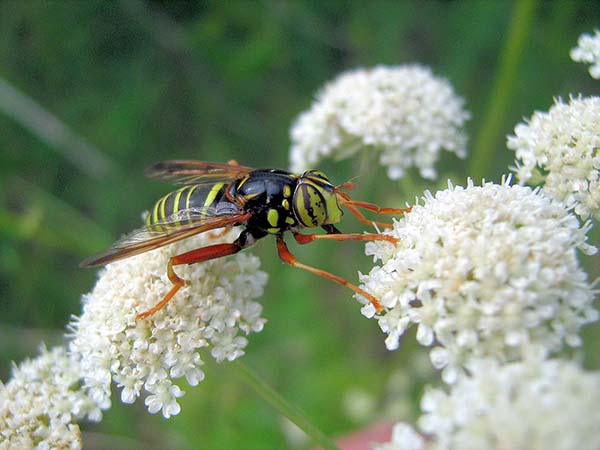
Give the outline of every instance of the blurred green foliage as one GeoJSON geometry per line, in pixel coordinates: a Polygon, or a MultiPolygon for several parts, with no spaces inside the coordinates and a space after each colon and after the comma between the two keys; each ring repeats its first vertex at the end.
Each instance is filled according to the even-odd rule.
{"type": "MultiPolygon", "coordinates": [[[[501,1],[434,2],[388,1],[136,1],[14,1],[0,3],[0,77],[83,140],[87,154],[66,135],[54,142],[6,108],[0,115],[0,376],[7,379],[10,361],[34,355],[40,338],[51,344],[59,340],[70,315],[80,313],[79,297],[93,287],[95,272],[78,268],[78,262],[140,223],[140,214],[169,188],[143,178],[143,168],[162,159],[186,158],[221,161],[232,159],[257,167],[288,167],[289,128],[296,115],[309,106],[319,87],[345,69],[380,64],[423,63],[450,80],[471,111],[470,136],[476,136],[485,117],[498,62],[513,17],[514,3],[501,1]]],[[[328,434],[336,435],[358,427],[384,413],[381,408],[361,420],[351,417],[343,407],[345,395],[352,389],[364,390],[384,405],[388,391],[387,380],[400,370],[416,370],[412,335],[405,338],[402,349],[389,355],[375,323],[361,317],[349,291],[281,264],[270,238],[254,248],[271,276],[262,302],[269,322],[263,332],[251,338],[245,359],[282,395],[301,408],[328,434]]],[[[569,61],[569,52],[580,34],[600,25],[600,7],[588,1],[540,2],[536,7],[506,106],[488,173],[467,173],[468,162],[443,157],[439,182],[418,181],[415,191],[398,193],[398,186],[385,180],[383,169],[365,170],[364,160],[322,165],[338,183],[360,174],[356,197],[379,203],[411,201],[418,192],[445,185],[446,177],[462,184],[467,176],[498,180],[513,160],[504,138],[522,118],[537,109],[548,110],[554,96],[597,92],[598,83],[588,76],[586,66],[569,61]]],[[[117,400],[100,425],[84,425],[84,448],[280,448],[288,446],[278,414],[223,365],[206,364],[207,379],[198,387],[186,389],[181,415],[167,421],[147,414],[143,405],[123,406],[117,400]]],[[[369,263],[360,244],[323,242],[302,248],[290,246],[300,259],[355,280],[357,270],[368,271],[369,263]]],[[[416,413],[420,388],[427,377],[413,380],[402,395],[416,413]]],[[[599,368],[597,331],[588,331],[587,363],[599,368]]],[[[343,230],[360,230],[360,225],[350,218],[342,224],[343,230]]],[[[598,276],[598,268],[591,268],[590,277],[598,276]]]]}

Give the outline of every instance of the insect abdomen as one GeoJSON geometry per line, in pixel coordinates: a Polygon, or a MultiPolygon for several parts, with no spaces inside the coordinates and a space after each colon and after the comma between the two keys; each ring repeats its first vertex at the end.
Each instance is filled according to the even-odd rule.
{"type": "Polygon", "coordinates": [[[219,208],[223,203],[227,203],[228,209],[231,210],[231,203],[225,197],[225,189],[227,185],[224,183],[217,183],[213,184],[199,184],[186,186],[181,188],[166,195],[157,201],[147,216],[146,221],[147,226],[155,231],[163,231],[167,228],[180,226],[197,222],[211,212],[211,208],[219,208]],[[171,217],[178,214],[179,216],[177,221],[173,222],[171,217]],[[165,222],[170,222],[166,226],[165,222]]]}

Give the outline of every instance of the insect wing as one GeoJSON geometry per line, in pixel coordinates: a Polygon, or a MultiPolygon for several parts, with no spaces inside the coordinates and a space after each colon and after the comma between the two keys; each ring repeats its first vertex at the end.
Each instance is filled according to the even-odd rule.
{"type": "Polygon", "coordinates": [[[157,163],[146,170],[146,175],[153,179],[179,185],[200,184],[205,184],[232,181],[254,170],[253,168],[239,165],[234,160],[227,163],[217,163],[189,160],[172,160],[157,163]]]}
{"type": "Polygon", "coordinates": [[[207,217],[206,212],[183,210],[169,217],[162,222],[139,228],[125,235],[105,251],[83,261],[79,266],[84,267],[91,267],[103,265],[118,260],[149,251],[209,230],[237,225],[245,222],[250,218],[250,214],[241,212],[228,214],[221,214],[207,217]],[[184,220],[194,219],[195,214],[198,221],[180,224],[184,220]]]}

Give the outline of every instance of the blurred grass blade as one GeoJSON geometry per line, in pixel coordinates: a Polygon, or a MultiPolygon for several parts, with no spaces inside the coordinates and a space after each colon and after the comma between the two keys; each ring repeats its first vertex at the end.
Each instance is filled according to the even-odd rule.
{"type": "Polygon", "coordinates": [[[259,395],[273,406],[278,412],[286,417],[308,435],[313,441],[324,449],[329,450],[338,450],[337,446],[318,428],[308,419],[305,413],[295,406],[286,401],[283,397],[266,384],[259,375],[246,365],[237,359],[231,364],[237,369],[236,373],[254,389],[259,395]]]}
{"type": "Polygon", "coordinates": [[[106,178],[117,170],[116,164],[103,153],[84,138],[73,131],[65,124],[24,93],[18,90],[7,81],[0,76],[0,110],[26,128],[89,176],[99,179],[106,178]]]}
{"type": "Polygon", "coordinates": [[[64,252],[73,252],[80,256],[89,255],[110,244],[114,238],[110,234],[69,204],[23,179],[13,177],[10,181],[10,186],[19,192],[25,209],[17,212],[0,208],[0,233],[6,235],[15,240],[33,241],[44,246],[64,252]]]}
{"type": "Polygon", "coordinates": [[[489,176],[489,170],[494,160],[493,155],[495,151],[494,145],[500,134],[505,118],[510,98],[513,94],[513,88],[519,63],[523,55],[523,51],[528,33],[533,24],[536,0],[522,0],[514,3],[514,11],[511,19],[506,41],[500,57],[490,97],[484,115],[483,123],[475,138],[468,172],[469,176],[476,179],[489,176]]]}

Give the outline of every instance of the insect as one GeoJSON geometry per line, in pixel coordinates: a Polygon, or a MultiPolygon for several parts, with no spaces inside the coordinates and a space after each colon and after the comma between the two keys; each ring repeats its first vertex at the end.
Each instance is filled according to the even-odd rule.
{"type": "Polygon", "coordinates": [[[240,165],[235,160],[224,164],[189,160],[172,160],[158,163],[146,170],[146,174],[151,178],[184,186],[160,198],[146,217],[146,225],[124,236],[106,250],[82,262],[81,267],[91,267],[103,265],[166,245],[212,229],[237,226],[245,227],[234,242],[211,245],[171,257],[166,268],[168,277],[173,285],[169,292],[152,308],[137,315],[137,319],[149,317],[164,307],[186,282],[175,273],[174,266],[201,262],[234,254],[254,244],[258,240],[268,235],[274,235],[280,259],[291,266],[303,269],[348,287],[368,300],[379,314],[383,308],[375,297],[339,276],[299,262],[290,252],[284,240],[284,233],[289,231],[298,243],[303,244],[325,239],[339,241],[349,240],[398,242],[395,237],[373,233],[342,233],[334,226],[340,221],[343,214],[341,207],[346,207],[363,223],[371,225],[375,223],[385,227],[390,225],[368,220],[358,208],[362,208],[378,214],[401,214],[411,209],[381,208],[373,204],[354,200],[343,190],[350,190],[355,186],[351,181],[335,186],[322,171],[309,170],[300,175],[277,169],[255,169],[240,165]],[[302,234],[299,229],[321,227],[326,234],[302,234]]]}

